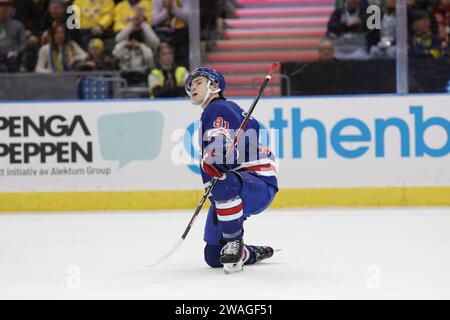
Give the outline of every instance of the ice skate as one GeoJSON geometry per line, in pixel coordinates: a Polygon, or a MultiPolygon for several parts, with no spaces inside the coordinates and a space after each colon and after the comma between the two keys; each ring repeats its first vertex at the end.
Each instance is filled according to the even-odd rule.
{"type": "Polygon", "coordinates": [[[272,257],[274,253],[274,249],[272,247],[268,246],[251,246],[252,250],[253,249],[255,256],[255,263],[257,263],[261,261],[269,258],[272,257]]]}
{"type": "Polygon", "coordinates": [[[224,271],[227,275],[228,274],[236,272],[243,270],[244,261],[245,257],[245,253],[243,240],[234,240],[236,241],[229,242],[222,248],[221,252],[220,261],[223,265],[224,271]]]}

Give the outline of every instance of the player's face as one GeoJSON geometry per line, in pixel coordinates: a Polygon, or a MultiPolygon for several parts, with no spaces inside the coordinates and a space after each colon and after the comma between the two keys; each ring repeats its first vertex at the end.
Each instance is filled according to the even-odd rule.
{"type": "Polygon", "coordinates": [[[191,100],[192,104],[197,105],[201,103],[207,93],[207,86],[208,80],[204,77],[197,77],[192,81],[191,86],[191,100]]]}

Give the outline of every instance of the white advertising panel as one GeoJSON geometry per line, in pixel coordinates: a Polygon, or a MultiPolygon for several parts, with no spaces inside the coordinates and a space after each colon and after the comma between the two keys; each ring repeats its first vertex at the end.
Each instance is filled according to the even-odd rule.
{"type": "MultiPolygon", "coordinates": [[[[151,190],[193,190],[202,188],[198,165],[198,146],[197,137],[198,121],[202,110],[183,99],[168,100],[76,102],[0,103],[0,192],[104,191],[151,190]]],[[[279,183],[281,188],[391,187],[450,186],[450,95],[412,95],[408,96],[370,96],[333,98],[262,98],[253,114],[268,131],[261,137],[277,155],[279,168],[279,183]]],[[[251,103],[251,98],[234,100],[246,110],[251,103]]]]}

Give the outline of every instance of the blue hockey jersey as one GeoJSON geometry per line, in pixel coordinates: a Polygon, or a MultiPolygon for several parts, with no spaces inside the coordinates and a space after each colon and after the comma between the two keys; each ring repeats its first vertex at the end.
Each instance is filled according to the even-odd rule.
{"type": "MultiPolygon", "coordinates": [[[[202,149],[202,156],[211,149],[220,150],[223,145],[225,149],[231,144],[240,126],[246,115],[246,112],[234,102],[228,101],[223,98],[214,98],[207,106],[204,110],[201,116],[201,125],[199,133],[199,144],[202,149]]],[[[278,189],[277,182],[277,169],[273,153],[266,147],[259,143],[259,134],[260,126],[257,120],[251,117],[238,141],[237,148],[237,154],[235,158],[231,163],[225,159],[225,154],[223,154],[223,171],[228,170],[239,172],[245,171],[257,176],[266,183],[278,189]]],[[[201,171],[204,187],[207,188],[212,178],[202,170],[201,171]]]]}

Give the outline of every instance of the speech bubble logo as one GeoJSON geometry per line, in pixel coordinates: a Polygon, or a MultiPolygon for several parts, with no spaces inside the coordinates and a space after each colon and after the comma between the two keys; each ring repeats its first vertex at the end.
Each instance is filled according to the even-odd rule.
{"type": "Polygon", "coordinates": [[[164,119],[161,113],[157,111],[144,111],[146,112],[123,113],[119,114],[107,115],[100,117],[97,122],[102,159],[108,160],[119,161],[119,169],[136,160],[151,160],[156,158],[159,154],[161,147],[164,119]]]}

